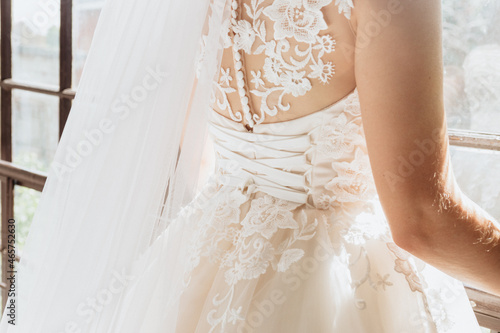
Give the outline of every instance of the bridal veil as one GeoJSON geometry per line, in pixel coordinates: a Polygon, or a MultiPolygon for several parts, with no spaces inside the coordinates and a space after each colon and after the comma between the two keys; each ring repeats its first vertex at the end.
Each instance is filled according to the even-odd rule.
{"type": "MultiPolygon", "coordinates": [[[[179,211],[195,195],[203,148],[206,140],[206,112],[213,79],[217,72],[222,50],[221,33],[229,8],[226,0],[108,0],[103,7],[75,100],[26,242],[26,246],[11,285],[12,292],[7,302],[0,326],[0,332],[103,332],[108,331],[133,332],[133,328],[116,328],[120,312],[115,304],[124,304],[122,289],[150,267],[142,256],[160,233],[179,249],[171,254],[183,266],[182,238],[164,232],[179,211]],[[108,320],[99,322],[99,316],[108,320]]],[[[175,291],[181,279],[176,269],[162,285],[175,291]]]]}

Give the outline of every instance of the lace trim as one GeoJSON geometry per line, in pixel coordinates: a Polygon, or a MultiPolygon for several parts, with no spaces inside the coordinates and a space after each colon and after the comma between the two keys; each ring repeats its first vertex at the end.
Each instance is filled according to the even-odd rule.
{"type": "MultiPolygon", "coordinates": [[[[421,294],[425,312],[418,314],[424,318],[430,318],[438,332],[446,332],[456,326],[456,319],[454,314],[448,311],[447,304],[451,304],[457,299],[461,297],[465,297],[463,286],[457,279],[443,277],[443,286],[431,288],[423,277],[422,271],[429,265],[400,248],[393,242],[389,242],[386,244],[389,250],[396,256],[394,270],[404,275],[411,290],[421,294]]],[[[428,326],[428,321],[424,321],[423,325],[428,326]]]]}
{"type": "Polygon", "coordinates": [[[318,198],[316,198],[317,206],[323,209],[337,209],[342,205],[348,203],[360,203],[374,198],[377,194],[367,151],[361,116],[361,111],[357,89],[346,98],[344,111],[321,126],[318,137],[316,141],[318,153],[332,159],[332,168],[338,174],[323,186],[328,192],[324,193],[318,198]]]}

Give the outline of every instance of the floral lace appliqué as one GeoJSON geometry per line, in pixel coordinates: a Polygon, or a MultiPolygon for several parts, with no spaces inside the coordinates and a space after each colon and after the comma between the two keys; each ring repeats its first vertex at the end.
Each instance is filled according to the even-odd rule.
{"type": "Polygon", "coordinates": [[[363,136],[361,134],[361,127],[354,121],[348,121],[345,114],[341,113],[338,117],[331,119],[329,123],[321,128],[320,140],[318,142],[318,151],[332,158],[337,159],[343,156],[347,153],[353,152],[355,147],[363,144],[364,140],[363,136]]]}
{"type": "Polygon", "coordinates": [[[411,290],[416,291],[422,293],[425,286],[419,276],[417,270],[414,266],[411,261],[411,255],[406,251],[397,246],[395,243],[390,242],[386,245],[392,253],[396,256],[394,268],[396,272],[402,273],[405,277],[411,290]]]}
{"type": "Polygon", "coordinates": [[[345,17],[346,16],[349,20],[351,16],[351,11],[353,7],[354,9],[354,5],[352,0],[336,0],[335,4],[339,7],[338,8],[339,13],[344,13],[345,17]]]}
{"type": "Polygon", "coordinates": [[[292,210],[298,207],[300,204],[290,202],[278,199],[269,195],[264,196],[264,197],[253,200],[251,204],[251,208],[245,218],[241,223],[243,227],[242,235],[245,237],[251,236],[255,233],[260,233],[265,239],[270,239],[279,228],[298,229],[298,224],[293,218],[292,210]]]}
{"type": "Polygon", "coordinates": [[[275,0],[272,5],[264,9],[264,13],[274,20],[274,35],[275,39],[282,39],[288,37],[293,37],[298,41],[309,43],[314,43],[320,30],[326,29],[327,25],[323,18],[321,8],[329,4],[332,0],[310,0],[306,1],[298,0],[275,0]]]}
{"type": "Polygon", "coordinates": [[[204,215],[200,219],[208,222],[196,226],[196,230],[191,247],[192,261],[189,266],[193,269],[200,264],[201,258],[207,257],[210,263],[218,264],[223,273],[225,281],[228,287],[227,291],[216,294],[212,300],[213,309],[207,314],[207,321],[211,327],[210,332],[225,331],[227,326],[245,320],[241,315],[242,309],[234,305],[233,301],[235,296],[237,284],[241,281],[255,279],[264,274],[271,268],[277,272],[286,272],[291,266],[305,256],[305,252],[300,242],[312,239],[316,233],[318,221],[309,219],[303,209],[294,218],[294,212],[301,204],[280,199],[267,194],[259,198],[251,199],[250,208],[245,217],[241,220],[241,206],[250,199],[238,189],[221,189],[218,194],[210,198],[216,202],[215,207],[208,205],[202,210],[197,210],[197,214],[204,215]],[[279,232],[279,236],[273,237],[279,232]]]}
{"type": "MultiPolygon", "coordinates": [[[[242,86],[237,89],[231,88],[229,83],[233,78],[229,79],[228,69],[222,69],[221,73],[224,78],[215,83],[216,87],[212,96],[212,102],[216,104],[219,109],[228,111],[231,119],[239,122],[251,116],[253,124],[263,123],[266,115],[274,116],[280,111],[286,111],[290,109],[290,104],[283,103],[283,99],[287,94],[296,97],[302,96],[312,89],[311,80],[315,79],[324,84],[328,84],[335,73],[335,67],[333,63],[324,59],[324,55],[335,51],[335,41],[330,34],[319,36],[319,32],[328,28],[321,10],[333,0],[275,0],[268,5],[264,5],[265,0],[252,0],[250,4],[244,4],[241,8],[236,5],[249,19],[236,19],[228,20],[227,31],[224,35],[224,47],[233,47],[235,51],[242,51],[249,55],[263,54],[266,56],[262,70],[250,71],[247,79],[250,84],[248,88],[250,94],[261,99],[260,113],[248,114],[248,97],[243,93],[242,86]],[[239,93],[245,106],[243,111],[233,111],[229,102],[228,94],[239,93]],[[268,36],[271,25],[274,31],[273,36],[268,36]]],[[[350,17],[350,9],[353,5],[351,0],[337,0],[336,4],[346,17],[350,17]]],[[[243,75],[240,67],[234,75],[241,80],[243,75]]]]}
{"type": "Polygon", "coordinates": [[[339,206],[339,203],[359,203],[372,199],[377,194],[367,151],[361,116],[361,110],[357,90],[346,96],[344,111],[333,117],[320,127],[319,134],[316,141],[318,153],[332,160],[332,168],[337,174],[323,186],[330,193],[323,193],[316,199],[318,206],[322,209],[326,209],[339,206]]]}
{"type": "MultiPolygon", "coordinates": [[[[420,293],[424,304],[425,312],[421,315],[430,319],[432,325],[434,325],[439,332],[446,332],[456,326],[456,319],[455,314],[449,311],[448,305],[453,303],[461,298],[467,298],[462,283],[455,279],[450,277],[443,276],[443,281],[440,282],[441,286],[437,287],[428,285],[421,273],[424,269],[429,267],[425,262],[413,256],[408,252],[402,249],[392,242],[387,242],[387,247],[396,256],[394,270],[404,275],[411,290],[420,293]]],[[[424,325],[428,326],[427,321],[424,325]]]]}
{"type": "Polygon", "coordinates": [[[333,192],[337,201],[340,202],[353,202],[371,199],[375,192],[374,187],[372,186],[370,166],[368,156],[359,148],[357,148],[355,154],[355,159],[350,162],[332,162],[332,168],[339,174],[328,183],[324,187],[333,192]]]}

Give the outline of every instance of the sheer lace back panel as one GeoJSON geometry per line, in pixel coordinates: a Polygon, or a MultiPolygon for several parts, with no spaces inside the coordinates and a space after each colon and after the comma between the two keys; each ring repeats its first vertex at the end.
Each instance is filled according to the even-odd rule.
{"type": "Polygon", "coordinates": [[[215,82],[212,98],[212,110],[234,121],[243,123],[250,132],[257,124],[279,122],[299,118],[329,106],[348,94],[355,88],[354,70],[354,53],[348,51],[353,49],[355,39],[354,30],[350,21],[353,7],[352,0],[281,0],[233,0],[231,6],[231,18],[225,23],[224,50],[218,83],[215,82]]]}

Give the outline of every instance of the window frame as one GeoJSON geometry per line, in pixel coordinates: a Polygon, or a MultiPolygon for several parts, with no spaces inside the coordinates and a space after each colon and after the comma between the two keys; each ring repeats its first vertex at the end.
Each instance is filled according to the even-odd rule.
{"type": "MultiPolygon", "coordinates": [[[[15,81],[12,77],[12,0],[0,0],[0,30],[1,34],[0,49],[0,93],[1,97],[0,104],[0,177],[1,187],[0,250],[2,265],[0,286],[2,298],[2,313],[6,303],[8,291],[8,279],[10,275],[8,267],[8,230],[9,220],[14,217],[14,192],[16,186],[22,186],[42,192],[47,177],[45,173],[33,171],[16,165],[12,163],[12,90],[17,89],[59,97],[59,139],[61,136],[71,108],[71,101],[77,93],[72,89],[72,50],[73,0],[60,0],[60,9],[59,66],[59,90],[48,85],[38,84],[28,84],[15,81]]],[[[21,258],[16,254],[16,262],[21,258]]]]}

